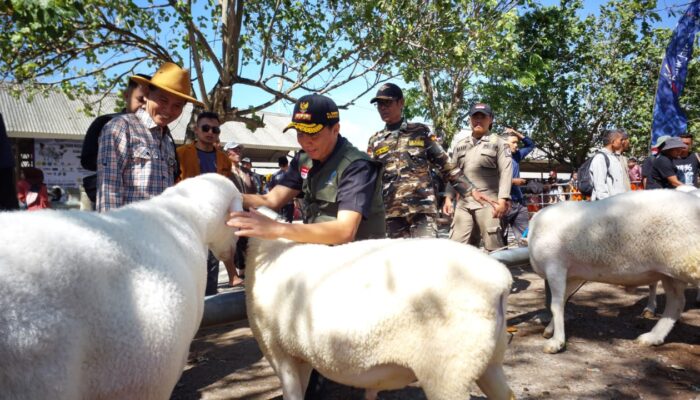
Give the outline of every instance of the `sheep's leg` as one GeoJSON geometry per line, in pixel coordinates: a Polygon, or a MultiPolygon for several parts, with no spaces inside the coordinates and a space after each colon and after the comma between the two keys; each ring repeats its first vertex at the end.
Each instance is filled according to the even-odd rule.
{"type": "Polygon", "coordinates": [[[377,399],[379,390],[371,389],[365,389],[365,393],[364,396],[365,400],[375,400],[377,399]]]}
{"type": "Polygon", "coordinates": [[[642,315],[643,318],[650,319],[654,318],[657,305],[656,300],[656,295],[658,282],[655,282],[649,285],[649,292],[647,304],[644,309],[642,315]]]}
{"type": "Polygon", "coordinates": [[[699,284],[695,287],[697,287],[696,301],[696,305],[700,305],[700,284],[699,284]]]}
{"type": "Polygon", "coordinates": [[[567,286],[566,269],[556,266],[552,266],[550,270],[555,272],[547,275],[547,279],[549,283],[552,297],[551,302],[551,306],[552,320],[549,324],[553,324],[553,337],[548,340],[543,349],[545,353],[556,353],[564,349],[565,345],[564,316],[564,309],[566,297],[567,286]]]}
{"type": "MultiPolygon", "coordinates": [[[[585,280],[574,278],[568,278],[566,284],[566,291],[564,297],[564,309],[566,304],[575,291],[579,288],[581,284],[585,282],[585,280]]],[[[552,337],[554,332],[554,318],[549,322],[543,333],[543,337],[548,339],[552,337]]]]}
{"type": "Polygon", "coordinates": [[[301,363],[298,365],[299,371],[299,378],[301,382],[302,388],[302,393],[306,394],[310,380],[311,375],[313,368],[311,364],[305,363],[301,363]]]}
{"type": "MultiPolygon", "coordinates": [[[[304,387],[308,382],[308,375],[305,383],[302,379],[302,371],[304,370],[304,366],[296,360],[285,355],[276,354],[275,356],[271,357],[271,363],[281,381],[282,386],[283,398],[286,400],[303,400],[304,396],[304,387]]],[[[310,366],[308,369],[310,375],[310,366]]]]}
{"type": "Polygon", "coordinates": [[[498,363],[490,364],[481,376],[476,382],[479,387],[489,399],[498,400],[514,400],[515,398],[513,391],[510,388],[507,383],[503,369],[502,364],[498,363]]]}
{"type": "Polygon", "coordinates": [[[665,276],[662,280],[666,297],[666,304],[661,318],[650,332],[640,335],[636,340],[643,345],[659,345],[663,343],[665,338],[679,318],[685,306],[685,296],[684,291],[687,283],[665,276]]]}

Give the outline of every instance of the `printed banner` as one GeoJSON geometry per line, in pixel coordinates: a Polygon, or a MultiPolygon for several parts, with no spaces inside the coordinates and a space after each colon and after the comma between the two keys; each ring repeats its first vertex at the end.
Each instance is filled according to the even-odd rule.
{"type": "Polygon", "coordinates": [[[52,186],[60,186],[65,189],[68,188],[78,188],[81,183],[83,177],[92,173],[82,168],[80,164],[80,156],[82,145],[82,141],[66,140],[40,139],[34,139],[35,152],[35,166],[43,171],[44,175],[44,182],[50,190],[52,186]]]}

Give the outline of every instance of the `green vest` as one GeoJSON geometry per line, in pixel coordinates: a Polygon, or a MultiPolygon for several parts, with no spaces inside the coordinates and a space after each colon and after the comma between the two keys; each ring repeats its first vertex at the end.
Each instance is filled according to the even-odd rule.
{"type": "MultiPolygon", "coordinates": [[[[357,160],[362,159],[373,163],[366,154],[361,152],[350,144],[346,139],[340,137],[340,147],[332,154],[328,160],[314,171],[314,175],[308,178],[301,170],[309,171],[313,165],[312,161],[305,152],[300,152],[299,166],[303,179],[302,191],[304,195],[305,205],[305,223],[313,223],[337,220],[338,207],[337,198],[339,181],[348,165],[357,160]]],[[[367,218],[361,221],[357,231],[355,240],[385,238],[385,217],[382,190],[381,171],[379,171],[375,185],[370,212],[367,218]]]]}

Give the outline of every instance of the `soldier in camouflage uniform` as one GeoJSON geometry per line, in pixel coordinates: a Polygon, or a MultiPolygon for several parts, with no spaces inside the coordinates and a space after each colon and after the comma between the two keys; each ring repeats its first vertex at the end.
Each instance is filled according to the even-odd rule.
{"type": "MultiPolygon", "coordinates": [[[[434,139],[426,125],[406,122],[402,117],[404,102],[402,91],[398,86],[388,83],[381,87],[371,102],[376,104],[380,116],[386,124],[385,128],[372,136],[369,141],[368,152],[373,159],[383,163],[383,194],[386,216],[386,226],[387,236],[392,238],[409,237],[437,237],[437,212],[436,197],[430,171],[431,165],[435,167],[443,179],[451,184],[457,192],[466,197],[475,187],[449,159],[448,155],[434,139]]],[[[479,192],[472,192],[475,200],[489,200],[479,192]]]]}
{"type": "MultiPolygon", "coordinates": [[[[505,245],[501,232],[500,220],[510,207],[509,203],[512,178],[512,159],[509,145],[505,140],[490,132],[493,120],[493,114],[488,104],[478,103],[472,106],[469,113],[472,135],[461,140],[455,147],[452,160],[465,175],[475,184],[479,191],[497,198],[497,202],[492,209],[485,207],[471,197],[460,196],[454,211],[455,212],[450,233],[450,239],[478,246],[482,237],[486,250],[493,251],[505,245]]],[[[452,201],[448,195],[443,210],[448,214],[452,212],[452,201]]]]}

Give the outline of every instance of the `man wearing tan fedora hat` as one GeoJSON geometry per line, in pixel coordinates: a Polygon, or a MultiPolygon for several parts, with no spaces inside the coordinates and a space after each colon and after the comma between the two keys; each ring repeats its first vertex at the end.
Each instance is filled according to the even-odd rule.
{"type": "Polygon", "coordinates": [[[131,79],[148,87],[144,106],[132,114],[125,114],[113,119],[104,127],[100,136],[97,171],[97,210],[101,212],[120,207],[131,202],[147,199],[162,193],[167,187],[172,186],[177,175],[175,147],[168,125],[180,117],[187,102],[204,105],[191,96],[189,72],[170,62],[165,62],[150,80],[140,76],[133,76],[131,79]]]}

